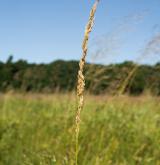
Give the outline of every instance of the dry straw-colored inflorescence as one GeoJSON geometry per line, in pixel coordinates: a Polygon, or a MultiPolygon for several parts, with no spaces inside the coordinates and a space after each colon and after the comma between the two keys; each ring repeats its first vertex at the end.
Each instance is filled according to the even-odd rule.
{"type": "MultiPolygon", "coordinates": [[[[142,54],[136,59],[136,63],[135,65],[129,73],[128,75],[122,83],[121,85],[120,83],[120,88],[118,94],[119,95],[123,94],[125,91],[127,86],[131,81],[131,80],[139,67],[139,64],[138,66],[137,62],[141,62],[144,58],[149,56],[156,55],[156,54],[159,55],[160,53],[160,33],[157,34],[151,38],[147,44],[146,45],[144,49],[142,54]]],[[[152,58],[154,58],[153,56],[152,58]]]]}
{"type": "Polygon", "coordinates": [[[82,45],[82,57],[79,63],[78,80],[77,88],[78,102],[78,107],[76,115],[76,126],[75,130],[76,136],[76,155],[75,162],[76,160],[76,165],[78,164],[78,150],[79,152],[78,145],[79,132],[80,120],[80,115],[82,108],[83,110],[84,99],[84,95],[83,97],[85,85],[85,80],[83,72],[84,71],[84,67],[86,59],[87,52],[88,48],[88,43],[89,35],[92,30],[92,29],[94,22],[94,17],[97,7],[99,0],[96,0],[96,1],[93,6],[90,13],[89,20],[86,27],[85,32],[84,39],[82,45]]]}

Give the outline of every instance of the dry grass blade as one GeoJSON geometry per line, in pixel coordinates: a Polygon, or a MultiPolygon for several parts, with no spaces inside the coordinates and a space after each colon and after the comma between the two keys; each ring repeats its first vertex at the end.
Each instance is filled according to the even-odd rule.
{"type": "Polygon", "coordinates": [[[85,32],[84,39],[82,45],[82,57],[79,63],[78,80],[77,88],[78,102],[78,107],[76,115],[76,126],[75,130],[76,136],[76,152],[75,157],[76,155],[75,162],[76,160],[76,165],[78,164],[78,151],[79,153],[78,145],[79,133],[80,117],[81,110],[83,109],[84,99],[83,92],[84,94],[85,81],[84,74],[83,76],[84,67],[86,59],[87,52],[88,48],[88,43],[89,35],[92,30],[92,29],[94,22],[94,17],[97,7],[99,0],[96,0],[96,1],[93,6],[90,13],[89,20],[86,27],[85,32]]]}

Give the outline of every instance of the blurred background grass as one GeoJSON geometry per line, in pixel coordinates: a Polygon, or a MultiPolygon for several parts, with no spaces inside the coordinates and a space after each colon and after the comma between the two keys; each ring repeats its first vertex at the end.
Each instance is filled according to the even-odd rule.
{"type": "MultiPolygon", "coordinates": [[[[119,97],[103,96],[97,96],[85,95],[86,100],[84,109],[82,116],[80,139],[79,164],[82,165],[103,165],[107,164],[120,165],[120,164],[127,165],[134,165],[138,164],[143,165],[160,165],[160,107],[159,98],[147,96],[134,97],[124,96],[119,97]]],[[[74,144],[74,121],[76,109],[76,99],[75,95],[70,93],[71,94],[56,94],[52,95],[30,94],[25,95],[13,94],[5,94],[0,96],[0,109],[1,113],[0,118],[0,165],[16,165],[31,164],[35,165],[46,164],[50,165],[57,164],[57,165],[74,164],[75,145],[74,144]]]]}

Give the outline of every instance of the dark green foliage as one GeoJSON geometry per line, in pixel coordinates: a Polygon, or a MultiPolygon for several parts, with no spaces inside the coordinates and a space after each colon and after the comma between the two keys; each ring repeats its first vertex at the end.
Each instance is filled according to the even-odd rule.
{"type": "MultiPolygon", "coordinates": [[[[21,92],[42,92],[46,93],[59,92],[64,92],[76,90],[78,66],[78,61],[68,61],[58,60],[48,64],[29,64],[27,61],[21,60],[13,62],[13,56],[10,56],[6,62],[7,63],[0,62],[0,91],[3,92],[9,91],[11,90],[21,92]]],[[[110,94],[115,94],[121,86],[128,75],[136,65],[132,62],[125,62],[120,64],[112,64],[107,66],[94,64],[87,64],[85,68],[86,82],[86,88],[90,93],[97,94],[107,93],[110,94]]],[[[154,66],[140,65],[132,77],[127,84],[125,92],[130,94],[137,95],[141,94],[145,91],[149,91],[156,95],[160,95],[160,64],[158,63],[154,66]]]]}

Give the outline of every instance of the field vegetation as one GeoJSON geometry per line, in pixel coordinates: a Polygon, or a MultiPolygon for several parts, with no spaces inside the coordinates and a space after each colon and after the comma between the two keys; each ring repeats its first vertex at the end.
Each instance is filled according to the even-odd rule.
{"type": "MultiPolygon", "coordinates": [[[[85,95],[85,104],[81,119],[81,128],[79,136],[79,144],[78,163],[81,165],[129,165],[160,165],[160,99],[155,97],[147,96],[136,97],[124,96],[114,97],[103,95],[105,96],[97,96],[85,95]]],[[[38,165],[42,164],[47,165],[74,165],[75,145],[75,121],[74,121],[77,104],[76,103],[76,97],[73,93],[67,94],[44,95],[36,94],[17,94],[11,93],[0,96],[0,163],[2,165],[24,165],[22,164],[38,165]]]]}

